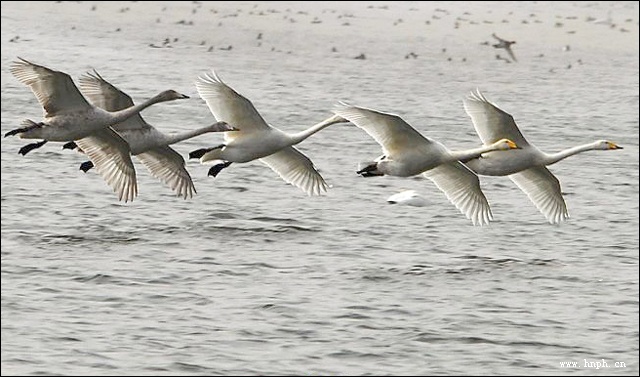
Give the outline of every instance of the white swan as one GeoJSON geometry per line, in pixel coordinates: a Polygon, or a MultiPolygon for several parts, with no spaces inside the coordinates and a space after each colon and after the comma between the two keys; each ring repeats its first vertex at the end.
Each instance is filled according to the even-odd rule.
{"type": "Polygon", "coordinates": [[[232,162],[243,163],[258,159],[279,174],[283,180],[300,188],[308,195],[318,195],[322,192],[326,192],[327,184],[315,168],[311,160],[292,146],[299,143],[315,133],[330,125],[348,121],[338,116],[333,116],[299,133],[289,134],[267,124],[250,101],[227,86],[213,70],[211,74],[204,74],[195,84],[200,95],[206,102],[210,110],[217,120],[227,122],[240,130],[224,133],[224,144],[211,148],[200,149],[190,153],[190,158],[200,158],[201,163],[214,160],[223,160],[211,168],[208,174],[215,177],[223,169],[229,166],[232,162]]]}
{"type": "MultiPolygon", "coordinates": [[[[209,126],[178,134],[167,135],[159,131],[144,120],[139,113],[122,122],[111,127],[128,143],[132,155],[136,156],[154,176],[166,184],[180,196],[186,199],[192,197],[196,190],[191,177],[186,169],[184,158],[169,145],[207,133],[236,130],[225,122],[217,122],[209,126]]],[[[104,79],[95,71],[79,78],[80,88],[93,104],[108,111],[116,111],[134,106],[131,97],[114,86],[104,79]]],[[[86,172],[93,166],[90,161],[82,164],[81,169],[86,172]]],[[[66,143],[64,148],[71,149],[75,147],[74,142],[66,143]]]]}
{"type": "Polygon", "coordinates": [[[387,198],[387,202],[391,204],[407,205],[411,206],[422,207],[428,204],[426,200],[414,190],[406,190],[401,192],[394,194],[387,198]]]}
{"type": "Polygon", "coordinates": [[[609,141],[601,140],[588,144],[578,146],[553,154],[546,154],[527,141],[518,128],[512,116],[497,107],[486,99],[481,92],[478,90],[469,94],[463,101],[465,110],[471,118],[476,131],[483,143],[489,144],[501,138],[508,138],[516,142],[520,149],[511,152],[507,155],[499,153],[487,153],[478,158],[467,161],[465,165],[479,175],[503,176],[507,175],[529,198],[551,224],[566,220],[569,216],[565,202],[563,198],[559,181],[546,167],[572,155],[585,151],[594,150],[624,149],[609,141]]]}
{"type": "Polygon", "coordinates": [[[504,138],[489,146],[463,151],[449,151],[443,144],[422,135],[397,115],[341,103],[333,112],[347,119],[365,131],[381,145],[384,154],[357,172],[363,176],[386,175],[405,177],[421,174],[433,181],[436,185],[460,211],[476,225],[488,224],[492,217],[490,206],[480,188],[478,177],[459,161],[475,157],[488,151],[513,149],[518,147],[511,141],[504,138]]]}
{"type": "Polygon", "coordinates": [[[4,137],[18,134],[20,138],[31,139],[44,139],[43,141],[25,146],[19,152],[24,155],[33,149],[41,147],[48,141],[59,141],[64,142],[76,140],[81,149],[86,153],[95,165],[97,170],[118,195],[119,200],[130,201],[137,195],[136,173],[131,160],[127,143],[115,132],[109,126],[123,121],[156,103],[189,97],[171,90],[165,91],[139,105],[114,112],[109,112],[89,103],[77,88],[70,76],[65,73],[34,64],[21,58],[11,64],[10,71],[22,83],[29,86],[45,111],[43,120],[38,123],[28,120],[23,122],[24,127],[7,132],[4,137]]]}

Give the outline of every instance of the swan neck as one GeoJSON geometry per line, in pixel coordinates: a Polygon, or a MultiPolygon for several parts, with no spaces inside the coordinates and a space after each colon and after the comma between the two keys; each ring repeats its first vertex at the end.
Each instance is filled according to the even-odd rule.
{"type": "Polygon", "coordinates": [[[555,153],[551,154],[547,154],[546,157],[545,165],[550,165],[562,160],[573,155],[587,151],[594,150],[595,148],[593,144],[585,144],[577,146],[555,153]]]}
{"type": "Polygon", "coordinates": [[[159,102],[165,101],[161,95],[157,95],[148,100],[141,103],[137,105],[132,106],[122,110],[111,112],[113,116],[114,120],[114,124],[119,123],[126,120],[132,116],[137,114],[148,107],[159,102]]]}
{"type": "Polygon", "coordinates": [[[492,145],[488,146],[484,146],[467,150],[459,151],[451,151],[450,153],[454,160],[465,160],[474,159],[485,153],[498,149],[492,145]]]}
{"type": "Polygon", "coordinates": [[[333,124],[338,123],[345,122],[347,121],[338,116],[333,116],[328,118],[323,121],[318,123],[303,131],[290,135],[294,145],[302,141],[321,130],[333,124]]]}
{"type": "Polygon", "coordinates": [[[214,131],[209,127],[203,127],[194,130],[175,134],[169,135],[166,136],[166,144],[169,145],[193,138],[200,135],[214,131]]]}

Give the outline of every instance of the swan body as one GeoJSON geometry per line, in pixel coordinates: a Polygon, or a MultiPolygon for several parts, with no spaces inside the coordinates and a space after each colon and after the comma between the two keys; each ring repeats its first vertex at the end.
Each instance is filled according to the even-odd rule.
{"type": "Polygon", "coordinates": [[[491,145],[464,151],[450,151],[443,144],[422,135],[397,115],[342,103],[333,112],[350,121],[373,137],[382,147],[384,154],[357,172],[365,176],[376,175],[388,175],[406,177],[422,174],[433,181],[436,185],[462,213],[476,225],[488,224],[492,217],[490,206],[480,188],[478,177],[459,161],[477,157],[489,151],[517,149],[517,144],[507,139],[499,140],[491,145]]]}
{"type": "MultiPolygon", "coordinates": [[[[139,113],[111,127],[128,143],[132,155],[136,156],[154,176],[166,184],[180,196],[186,199],[192,197],[196,190],[191,177],[186,169],[184,160],[180,154],[173,149],[169,145],[210,132],[230,131],[235,129],[224,122],[219,122],[187,132],[170,135],[164,134],[146,122],[139,113]]],[[[93,104],[111,112],[134,106],[133,100],[126,94],[111,84],[94,71],[83,76],[79,80],[81,89],[93,104]]],[[[91,166],[84,162],[84,172],[91,166]]]]}
{"type": "Polygon", "coordinates": [[[206,102],[211,112],[218,121],[224,121],[237,127],[238,131],[224,132],[224,144],[211,148],[200,149],[190,153],[190,158],[199,158],[201,163],[217,160],[223,161],[210,168],[209,175],[216,176],[224,168],[235,162],[244,163],[258,159],[280,175],[283,180],[300,188],[308,195],[318,195],[326,191],[328,186],[311,161],[294,146],[317,132],[335,123],[348,122],[343,118],[335,115],[301,132],[295,133],[286,133],[266,123],[250,101],[236,92],[222,81],[214,71],[198,78],[196,85],[199,94],[206,102]]]}
{"type": "Polygon", "coordinates": [[[130,157],[128,144],[109,127],[123,121],[156,103],[189,97],[171,90],[165,91],[139,105],[113,112],[106,111],[89,103],[77,88],[70,76],[63,72],[55,71],[20,58],[11,64],[10,71],[19,81],[30,87],[44,110],[44,119],[39,123],[29,120],[23,122],[24,127],[7,132],[5,136],[17,135],[21,138],[30,139],[44,139],[42,142],[28,145],[19,150],[21,154],[26,154],[31,150],[42,146],[48,141],[70,141],[77,140],[78,144],[94,163],[97,170],[118,195],[119,200],[130,201],[137,195],[137,185],[135,171],[130,157]]]}
{"type": "Polygon", "coordinates": [[[480,158],[472,159],[464,164],[478,175],[507,176],[522,190],[526,193],[531,200],[551,224],[566,220],[569,216],[565,202],[563,198],[559,181],[546,167],[573,155],[591,150],[603,150],[624,149],[614,143],[606,140],[601,140],[567,149],[558,153],[548,154],[543,152],[526,140],[517,126],[512,116],[502,110],[486,99],[479,90],[469,94],[463,101],[465,110],[472,120],[474,127],[482,142],[486,145],[500,138],[510,138],[521,148],[506,155],[495,152],[483,153],[480,158]]]}

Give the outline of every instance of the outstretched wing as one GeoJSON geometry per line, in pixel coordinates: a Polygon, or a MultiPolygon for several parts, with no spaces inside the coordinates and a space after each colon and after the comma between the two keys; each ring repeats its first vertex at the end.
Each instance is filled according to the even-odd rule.
{"type": "Polygon", "coordinates": [[[556,177],[545,167],[533,167],[514,174],[509,175],[509,178],[524,192],[551,224],[559,223],[569,218],[567,207],[562,195],[560,183],[556,177]]]}
{"type": "Polygon", "coordinates": [[[135,169],[131,160],[129,146],[116,132],[109,128],[94,133],[89,136],[75,141],[77,145],[90,159],[98,172],[103,178],[113,189],[118,194],[119,200],[132,201],[137,195],[137,181],[135,169]]]}
{"type": "Polygon", "coordinates": [[[39,102],[44,109],[46,117],[53,116],[61,112],[82,110],[90,108],[91,106],[78,89],[69,75],[65,73],[52,70],[43,66],[34,64],[22,58],[17,58],[21,61],[13,61],[10,67],[11,73],[21,82],[30,87],[39,102]]]}
{"type": "Polygon", "coordinates": [[[196,192],[192,179],[185,166],[185,162],[182,156],[169,146],[163,146],[141,153],[136,156],[154,176],[166,184],[178,195],[186,199],[192,197],[196,192]]]}
{"type": "Polygon", "coordinates": [[[478,89],[476,92],[471,92],[463,101],[465,110],[471,118],[476,131],[482,141],[486,146],[504,138],[507,138],[515,142],[518,146],[522,148],[529,145],[517,126],[512,116],[497,107],[486,99],[478,89]]]}
{"type": "Polygon", "coordinates": [[[239,94],[223,82],[216,73],[213,71],[198,78],[195,84],[199,94],[206,102],[211,112],[218,121],[224,121],[240,130],[239,131],[225,132],[224,137],[227,142],[242,134],[262,130],[269,129],[270,127],[248,99],[239,94]]]}
{"type": "Polygon", "coordinates": [[[259,159],[280,175],[283,180],[303,190],[308,195],[319,195],[323,192],[327,191],[328,186],[322,177],[313,165],[310,159],[303,154],[294,147],[287,147],[275,153],[259,159]]]}
{"type": "MultiPolygon", "coordinates": [[[[79,81],[81,89],[93,104],[105,110],[112,112],[122,110],[134,106],[134,103],[130,96],[125,93],[111,84],[103,78],[94,70],[93,73],[89,72],[80,77],[79,81]]],[[[139,113],[112,127],[115,131],[119,132],[131,130],[136,130],[152,128],[149,124],[145,122],[139,113]]]]}
{"type": "Polygon", "coordinates": [[[390,156],[398,155],[406,151],[421,147],[433,142],[421,134],[397,115],[342,103],[334,109],[334,113],[348,120],[369,134],[382,148],[385,155],[390,156]]]}
{"type": "Polygon", "coordinates": [[[492,213],[488,202],[480,187],[478,176],[461,163],[456,161],[456,162],[440,165],[430,170],[426,171],[423,175],[433,181],[440,190],[444,192],[448,199],[475,225],[487,225],[493,218],[492,213]]]}

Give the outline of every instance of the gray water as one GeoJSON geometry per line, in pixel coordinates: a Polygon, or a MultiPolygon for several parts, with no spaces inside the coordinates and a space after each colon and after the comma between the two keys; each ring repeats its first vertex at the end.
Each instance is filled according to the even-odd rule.
{"type": "MultiPolygon", "coordinates": [[[[378,157],[381,148],[366,134],[352,125],[333,125],[298,146],[310,157],[332,187],[324,197],[308,197],[259,162],[232,165],[213,180],[196,160],[186,162],[199,194],[192,200],[182,201],[138,164],[139,195],[133,203],[122,204],[97,173],[77,170],[84,157],[50,143],[24,157],[15,152],[29,140],[2,138],[2,374],[256,375],[297,374],[363,375],[406,374],[605,374],[638,375],[638,225],[638,136],[639,124],[638,3],[476,3],[459,5],[414,2],[338,3],[227,2],[219,3],[2,3],[2,134],[18,126],[22,118],[40,119],[41,109],[32,93],[9,73],[9,63],[18,56],[77,77],[93,68],[139,102],[169,87],[192,96],[190,100],[156,105],[142,113],[147,121],[165,132],[185,131],[214,121],[193,84],[198,75],[215,68],[225,82],[251,100],[267,121],[286,131],[299,131],[329,116],[331,107],[340,100],[398,114],[426,135],[454,149],[473,148],[480,143],[462,106],[462,96],[477,87],[514,117],[529,140],[547,153],[604,138],[624,146],[624,150],[584,152],[549,168],[561,182],[571,217],[566,223],[551,226],[507,177],[481,177],[482,185],[496,219],[489,227],[473,227],[430,181],[420,178],[363,178],[354,173],[358,162],[378,157]],[[494,33],[519,42],[513,47],[519,63],[508,64],[493,57],[500,52],[482,44],[494,33]],[[415,189],[429,201],[426,208],[388,205],[385,198],[405,189],[415,189]],[[605,17],[609,11],[616,27],[587,22],[587,17],[605,17]],[[404,59],[412,51],[418,58],[404,59]]],[[[184,157],[193,149],[220,144],[221,135],[209,134],[174,146],[184,157]]]]}

